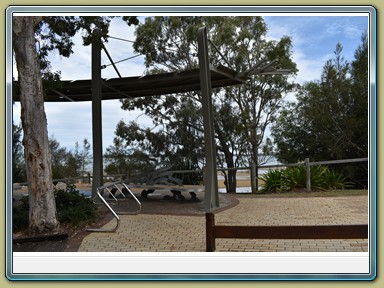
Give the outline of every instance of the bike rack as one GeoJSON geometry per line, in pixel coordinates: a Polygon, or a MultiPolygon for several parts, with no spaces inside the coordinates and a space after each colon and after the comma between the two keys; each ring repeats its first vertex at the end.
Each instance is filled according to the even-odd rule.
{"type": "Polygon", "coordinates": [[[110,229],[95,228],[91,228],[87,229],[87,231],[94,232],[115,232],[118,228],[120,224],[120,219],[118,215],[118,214],[123,215],[135,215],[141,212],[141,204],[140,202],[130,189],[129,189],[125,183],[121,182],[116,182],[114,183],[108,184],[104,186],[99,187],[96,191],[96,195],[113,215],[116,218],[117,222],[115,227],[110,229]],[[109,195],[113,197],[116,202],[118,202],[117,198],[113,194],[110,189],[111,187],[115,188],[122,194],[125,199],[126,197],[119,185],[120,185],[127,190],[136,202],[137,203],[139,207],[136,211],[132,212],[115,212],[105,199],[101,194],[100,192],[104,190],[104,189],[108,191],[109,195]]]}

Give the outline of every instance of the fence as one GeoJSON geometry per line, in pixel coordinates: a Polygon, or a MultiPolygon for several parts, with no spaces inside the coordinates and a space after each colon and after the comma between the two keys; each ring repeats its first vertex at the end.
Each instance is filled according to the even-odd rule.
{"type": "MultiPolygon", "coordinates": [[[[298,163],[279,164],[267,165],[261,165],[257,167],[259,169],[264,169],[279,168],[299,166],[306,166],[306,190],[311,192],[310,171],[310,166],[321,165],[341,164],[350,163],[367,162],[369,158],[362,158],[348,159],[338,160],[324,161],[310,162],[308,157],[304,162],[298,163]]],[[[218,168],[217,170],[218,172],[223,171],[221,172],[232,170],[247,170],[250,174],[250,178],[252,193],[255,193],[257,190],[256,177],[256,166],[254,163],[250,166],[230,168],[218,168]]],[[[80,177],[75,177],[60,179],[54,179],[53,182],[68,182],[72,183],[78,180],[85,180],[89,183],[91,183],[92,175],[80,177]]],[[[177,174],[200,173],[204,173],[204,168],[199,170],[182,170],[169,171],[167,172],[177,174]]],[[[109,179],[113,179],[114,181],[121,180],[127,176],[124,174],[118,174],[114,175],[106,175],[102,177],[109,179]]],[[[27,185],[27,183],[20,183],[20,185],[27,185]]]]}
{"type": "Polygon", "coordinates": [[[301,166],[305,166],[306,168],[306,191],[311,191],[310,170],[310,166],[321,165],[340,164],[351,163],[364,162],[368,161],[368,158],[362,158],[348,159],[338,160],[324,161],[310,162],[308,157],[307,157],[303,163],[297,163],[278,165],[269,165],[271,166],[266,165],[261,167],[267,168],[280,167],[301,166]]]}
{"type": "Polygon", "coordinates": [[[368,239],[368,224],[354,225],[326,225],[304,226],[221,226],[215,225],[214,213],[206,213],[206,252],[214,252],[216,249],[215,239],[218,238],[254,239],[368,239]]]}

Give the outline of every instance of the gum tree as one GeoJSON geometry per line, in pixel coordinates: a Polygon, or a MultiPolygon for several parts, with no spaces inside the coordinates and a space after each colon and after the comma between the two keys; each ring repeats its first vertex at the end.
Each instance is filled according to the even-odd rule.
{"type": "MultiPolygon", "coordinates": [[[[44,88],[42,78],[53,80],[59,79],[59,73],[52,73],[49,69],[48,53],[56,49],[63,57],[68,57],[73,53],[72,48],[73,44],[72,37],[80,30],[85,31],[83,38],[85,46],[92,43],[92,29],[96,27],[102,31],[102,35],[107,35],[111,17],[74,17],[70,16],[60,17],[39,17],[15,16],[12,20],[12,41],[15,61],[17,67],[21,109],[21,120],[23,131],[23,142],[29,192],[29,233],[34,234],[50,233],[59,230],[59,224],[56,211],[52,180],[51,157],[48,143],[47,122],[44,106],[44,88]]],[[[129,24],[137,24],[137,17],[122,17],[129,24]]]]}

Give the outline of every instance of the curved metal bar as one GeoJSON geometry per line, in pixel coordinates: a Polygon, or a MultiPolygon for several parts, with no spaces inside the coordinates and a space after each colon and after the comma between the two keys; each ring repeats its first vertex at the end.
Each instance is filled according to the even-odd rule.
{"type": "Polygon", "coordinates": [[[134,194],[125,183],[121,182],[120,184],[124,186],[136,202],[137,203],[139,207],[138,210],[137,210],[133,212],[117,212],[118,214],[123,215],[135,215],[140,213],[141,211],[141,203],[134,194]]]}
{"type": "Polygon", "coordinates": [[[110,229],[95,228],[91,228],[87,229],[87,231],[94,232],[115,232],[118,228],[120,225],[120,219],[118,215],[118,214],[123,215],[135,215],[141,212],[141,204],[140,202],[134,194],[125,183],[121,182],[114,182],[97,188],[95,197],[97,196],[113,215],[116,218],[117,222],[115,227],[110,229]],[[126,197],[121,188],[117,185],[121,184],[131,195],[138,205],[139,207],[136,211],[132,212],[115,212],[101,194],[100,191],[107,190],[109,194],[113,197],[116,202],[118,201],[117,199],[110,190],[109,187],[115,187],[126,199],[126,197]]]}
{"type": "Polygon", "coordinates": [[[123,198],[126,198],[125,194],[123,193],[119,186],[118,187],[119,182],[115,183],[112,184],[116,187],[115,188],[120,192],[121,195],[122,193],[123,198]]]}
{"type": "Polygon", "coordinates": [[[118,228],[120,224],[120,219],[118,215],[116,213],[110,206],[105,199],[101,196],[100,191],[101,190],[97,189],[97,195],[104,204],[113,215],[116,218],[117,222],[115,227],[110,229],[95,228],[91,228],[87,229],[87,231],[94,232],[115,232],[118,228]]]}
{"type": "Polygon", "coordinates": [[[112,196],[113,199],[117,202],[119,201],[117,199],[109,189],[109,187],[104,188],[107,190],[110,196],[112,196]]]}

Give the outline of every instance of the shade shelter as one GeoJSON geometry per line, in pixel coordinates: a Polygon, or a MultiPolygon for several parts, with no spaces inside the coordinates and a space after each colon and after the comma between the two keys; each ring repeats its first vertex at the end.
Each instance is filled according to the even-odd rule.
{"type": "MultiPolygon", "coordinates": [[[[200,90],[200,73],[199,68],[176,72],[140,76],[105,79],[100,79],[101,85],[101,94],[102,100],[111,100],[142,97],[147,97],[170,94],[187,92],[200,90]]],[[[77,80],[71,81],[61,81],[61,88],[49,89],[45,96],[45,102],[71,102],[92,101],[92,80],[77,80]]],[[[216,67],[210,66],[212,88],[221,87],[239,84],[246,82],[246,77],[237,77],[237,72],[224,66],[218,66],[216,67]]],[[[14,94],[14,100],[19,102],[19,94],[14,94]]]]}
{"type": "MultiPolygon", "coordinates": [[[[206,27],[198,29],[198,46],[199,68],[178,72],[164,73],[153,75],[107,79],[101,79],[101,51],[103,47],[92,45],[92,80],[62,81],[60,88],[51,88],[46,92],[45,101],[50,102],[64,102],[92,101],[92,123],[93,145],[93,194],[96,188],[103,185],[102,129],[101,108],[102,100],[121,99],[141,97],[147,97],[201,90],[203,100],[202,104],[206,160],[205,191],[204,205],[206,212],[219,207],[218,196],[216,162],[216,150],[214,136],[211,89],[221,87],[240,84],[246,82],[251,75],[262,74],[286,74],[291,71],[284,69],[277,70],[273,67],[274,61],[267,63],[263,61],[245,71],[239,72],[221,65],[216,67],[211,66],[208,59],[208,42],[206,34],[206,27]]],[[[19,96],[16,91],[13,96],[13,101],[19,101],[19,96]]]]}

